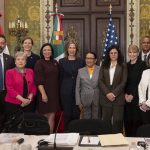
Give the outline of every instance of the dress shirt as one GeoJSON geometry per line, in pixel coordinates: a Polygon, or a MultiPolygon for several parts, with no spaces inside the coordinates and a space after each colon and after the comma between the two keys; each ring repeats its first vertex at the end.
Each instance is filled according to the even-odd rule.
{"type": "Polygon", "coordinates": [[[3,78],[3,90],[5,90],[4,87],[4,64],[3,53],[0,53],[0,57],[2,65],[3,78]]]}
{"type": "Polygon", "coordinates": [[[111,63],[109,71],[110,79],[110,85],[112,85],[115,71],[116,69],[116,63],[115,65],[111,63]]]}
{"type": "Polygon", "coordinates": [[[148,56],[150,54],[150,50],[149,52],[145,54],[145,52],[144,54],[142,50],[142,61],[146,61],[144,59],[146,54],[148,56]]]}

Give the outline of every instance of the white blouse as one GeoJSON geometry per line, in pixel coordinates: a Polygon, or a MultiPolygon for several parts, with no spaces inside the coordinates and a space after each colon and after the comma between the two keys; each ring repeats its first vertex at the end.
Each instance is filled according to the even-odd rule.
{"type": "Polygon", "coordinates": [[[110,85],[114,84],[113,83],[114,76],[116,68],[116,65],[118,64],[113,65],[115,64],[111,64],[110,67],[109,71],[110,79],[110,85]]]}
{"type": "Polygon", "coordinates": [[[139,104],[145,101],[146,101],[146,105],[150,107],[150,89],[149,91],[150,87],[150,69],[146,69],[148,70],[144,70],[142,74],[141,80],[138,87],[139,99],[139,104]],[[148,88],[148,97],[146,100],[146,94],[148,88]]]}

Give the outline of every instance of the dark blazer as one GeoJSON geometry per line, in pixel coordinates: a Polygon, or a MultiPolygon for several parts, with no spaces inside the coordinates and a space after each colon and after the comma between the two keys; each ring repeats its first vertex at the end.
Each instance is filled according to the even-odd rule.
{"type": "Polygon", "coordinates": [[[85,66],[84,60],[80,58],[78,58],[75,60],[68,60],[67,58],[63,58],[59,60],[60,72],[60,93],[63,95],[75,95],[75,94],[76,78],[78,73],[78,69],[79,69],[85,66]]]}
{"type": "MultiPolygon", "coordinates": [[[[138,58],[140,60],[142,60],[142,52],[140,52],[138,58]]],[[[147,59],[148,57],[150,54],[148,54],[147,59]]]]}
{"type": "Polygon", "coordinates": [[[140,60],[139,58],[134,65],[129,62],[127,64],[128,74],[126,86],[125,91],[128,95],[129,94],[133,95],[134,99],[135,100],[131,102],[134,103],[138,104],[138,86],[141,79],[142,74],[143,70],[147,69],[146,64],[145,62],[140,60]]]}
{"type": "Polygon", "coordinates": [[[40,57],[41,56],[37,56],[39,55],[33,53],[32,51],[31,54],[28,58],[27,56],[26,68],[30,68],[34,70],[34,67],[38,59],[39,61],[40,57]]]}
{"type": "MultiPolygon", "coordinates": [[[[14,58],[11,56],[4,53],[3,54],[4,68],[4,78],[7,70],[15,67],[15,65],[14,58]]],[[[5,80],[4,79],[4,81],[5,81],[5,80]]]]}
{"type": "Polygon", "coordinates": [[[105,106],[120,105],[124,105],[125,101],[124,92],[124,88],[126,83],[127,77],[127,68],[126,64],[122,64],[122,65],[117,64],[116,68],[112,85],[110,85],[110,81],[109,68],[106,68],[106,67],[102,65],[100,69],[100,75],[99,73],[100,79],[99,78],[100,93],[101,91],[100,98],[100,104],[105,106]],[[111,91],[116,97],[114,101],[112,102],[107,99],[106,94],[110,93],[111,91]]]}

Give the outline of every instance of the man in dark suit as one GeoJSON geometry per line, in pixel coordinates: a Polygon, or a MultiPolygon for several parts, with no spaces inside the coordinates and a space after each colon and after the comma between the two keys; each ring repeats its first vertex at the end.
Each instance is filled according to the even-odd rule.
{"type": "Polygon", "coordinates": [[[13,57],[10,56],[4,53],[4,51],[6,44],[6,39],[4,35],[0,35],[0,115],[2,115],[3,114],[5,110],[4,107],[5,109],[4,104],[4,100],[6,93],[5,80],[5,76],[6,70],[11,68],[15,67],[15,65],[13,57]]]}
{"type": "Polygon", "coordinates": [[[148,36],[144,36],[141,41],[141,51],[139,56],[139,60],[140,59],[146,62],[147,60],[147,58],[150,53],[150,37],[148,36]]]}

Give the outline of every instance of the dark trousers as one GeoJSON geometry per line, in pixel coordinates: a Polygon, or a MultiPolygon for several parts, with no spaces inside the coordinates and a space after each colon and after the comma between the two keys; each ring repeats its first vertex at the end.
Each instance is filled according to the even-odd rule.
{"type": "Polygon", "coordinates": [[[117,106],[119,105],[115,106],[113,105],[110,107],[106,106],[102,106],[102,120],[107,121],[111,121],[112,123],[112,132],[114,133],[118,133],[123,132],[123,120],[124,106],[117,106]]]}
{"type": "Polygon", "coordinates": [[[141,127],[141,121],[139,120],[140,121],[130,120],[125,120],[124,123],[125,131],[125,135],[128,137],[136,137],[137,130],[140,125],[141,127]]]}
{"type": "Polygon", "coordinates": [[[6,91],[4,90],[5,91],[0,91],[0,133],[2,131],[4,122],[5,120],[5,101],[6,91]]]}
{"type": "Polygon", "coordinates": [[[5,101],[6,91],[4,90],[2,91],[0,91],[0,112],[1,114],[5,112],[5,101]]]}
{"type": "Polygon", "coordinates": [[[22,107],[20,105],[7,102],[5,102],[5,112],[6,116],[10,116],[8,115],[11,114],[13,112],[18,110],[19,109],[20,109],[24,112],[34,112],[34,103],[31,102],[28,106],[22,107]]]}
{"type": "Polygon", "coordinates": [[[142,122],[142,124],[150,124],[150,111],[144,112],[141,110],[140,111],[142,122]]]}
{"type": "Polygon", "coordinates": [[[135,137],[136,135],[136,134],[138,127],[142,125],[142,123],[140,115],[140,110],[137,103],[134,103],[134,100],[137,101],[135,98],[131,103],[126,103],[125,106],[124,119],[124,123],[125,133],[127,137],[135,137]]]}
{"type": "Polygon", "coordinates": [[[61,101],[64,114],[64,130],[67,131],[69,123],[73,120],[78,119],[79,119],[80,115],[80,112],[78,107],[75,103],[75,98],[73,96],[69,95],[61,95],[61,101]]]}

